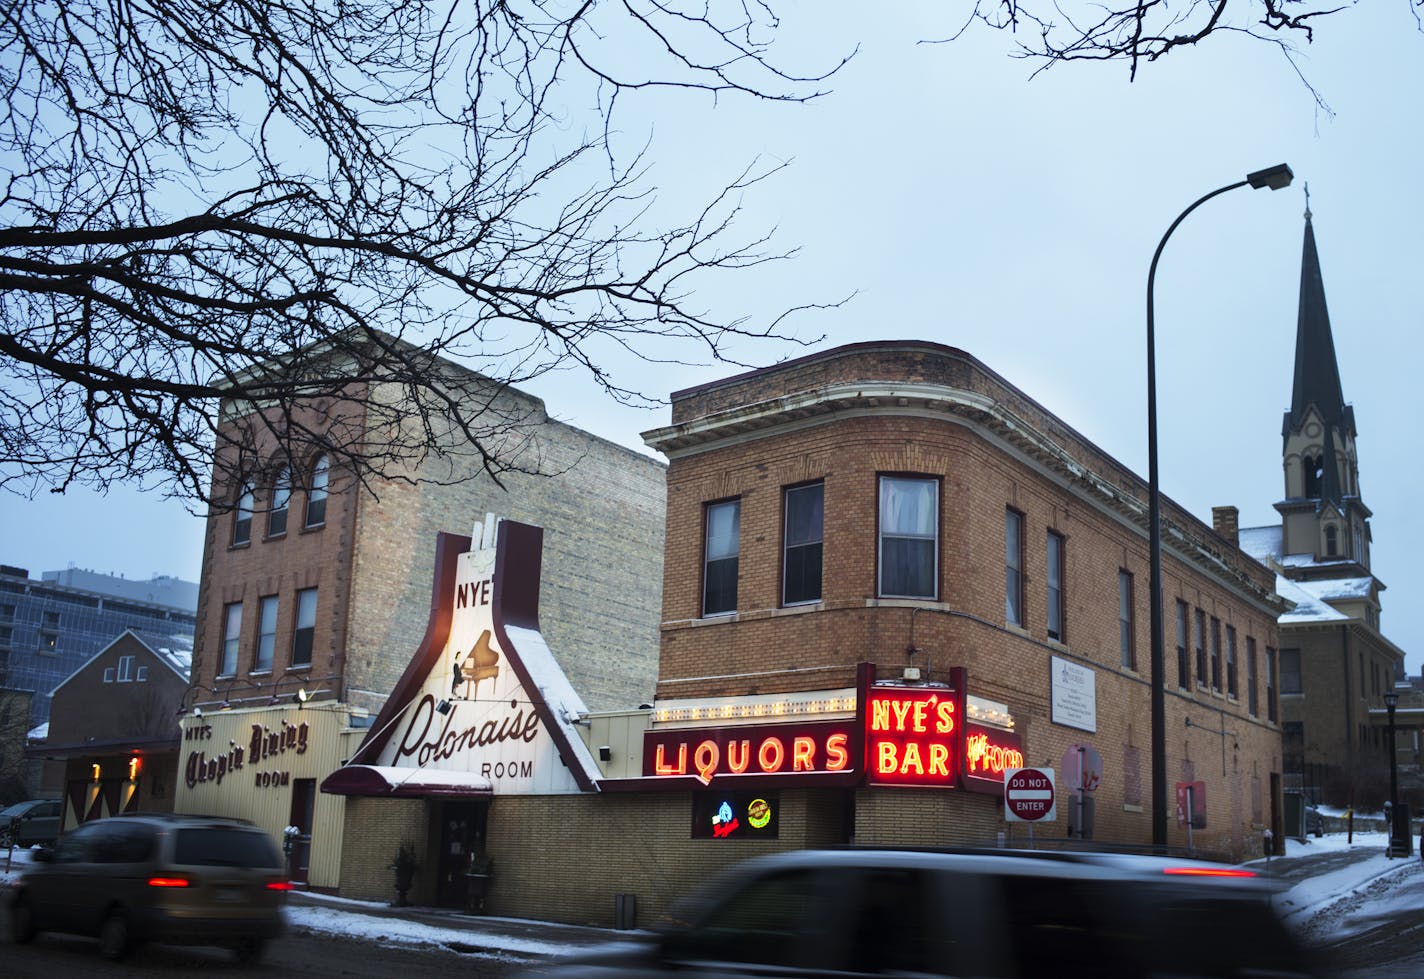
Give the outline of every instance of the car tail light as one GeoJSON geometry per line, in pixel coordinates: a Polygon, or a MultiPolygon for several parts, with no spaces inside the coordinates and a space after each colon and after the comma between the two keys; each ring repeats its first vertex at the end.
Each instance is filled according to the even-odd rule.
{"type": "Polygon", "coordinates": [[[1234,868],[1187,867],[1168,867],[1162,873],[1169,875],[1240,878],[1251,878],[1257,876],[1254,871],[1234,868]]]}
{"type": "Polygon", "coordinates": [[[265,884],[266,889],[274,891],[289,891],[293,890],[293,886],[291,882],[286,880],[281,880],[277,881],[270,881],[265,884]]]}
{"type": "Polygon", "coordinates": [[[183,877],[155,876],[149,878],[147,882],[148,886],[162,888],[185,888],[191,886],[191,881],[183,877]]]}

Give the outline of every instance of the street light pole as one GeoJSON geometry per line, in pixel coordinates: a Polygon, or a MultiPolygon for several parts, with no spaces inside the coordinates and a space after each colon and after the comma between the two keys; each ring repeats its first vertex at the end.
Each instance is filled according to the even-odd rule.
{"type": "Polygon", "coordinates": [[[1161,507],[1159,486],[1156,409],[1154,286],[1158,262],[1169,238],[1185,218],[1203,203],[1221,194],[1248,185],[1255,189],[1266,187],[1276,190],[1288,186],[1294,175],[1286,164],[1248,174],[1246,179],[1217,189],[1201,197],[1184,210],[1169,227],[1159,243],[1151,261],[1147,285],[1147,387],[1149,490],[1150,595],[1151,658],[1150,670],[1152,763],[1153,845],[1161,849],[1167,845],[1167,805],[1165,693],[1161,557],[1161,507]]]}
{"type": "Polygon", "coordinates": [[[1397,762],[1395,732],[1395,717],[1398,700],[1398,692],[1391,690],[1383,695],[1388,714],[1388,747],[1390,759],[1390,809],[1391,819],[1388,828],[1388,851],[1390,856],[1395,855],[1398,819],[1396,814],[1399,806],[1397,778],[1397,762]]]}

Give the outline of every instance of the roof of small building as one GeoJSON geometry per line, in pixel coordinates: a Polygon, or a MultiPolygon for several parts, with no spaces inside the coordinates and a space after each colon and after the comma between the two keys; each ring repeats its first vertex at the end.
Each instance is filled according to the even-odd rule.
{"type": "Polygon", "coordinates": [[[1295,582],[1281,575],[1277,575],[1276,593],[1296,604],[1292,610],[1283,614],[1279,619],[1280,624],[1293,624],[1316,623],[1349,620],[1348,616],[1332,607],[1322,596],[1316,594],[1312,586],[1335,584],[1331,582],[1313,582],[1309,583],[1295,582]]]}

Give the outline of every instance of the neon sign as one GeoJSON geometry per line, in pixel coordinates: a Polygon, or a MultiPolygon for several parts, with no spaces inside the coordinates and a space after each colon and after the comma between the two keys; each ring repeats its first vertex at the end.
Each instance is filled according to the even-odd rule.
{"type": "Polygon", "coordinates": [[[748,775],[785,775],[854,773],[853,745],[854,721],[846,720],[792,725],[739,726],[715,729],[684,729],[651,731],[644,733],[644,777],[692,776],[709,785],[717,777],[748,775]]]}
{"type": "Polygon", "coordinates": [[[779,796],[774,792],[730,791],[697,791],[692,794],[693,812],[692,838],[698,839],[720,840],[754,838],[776,838],[778,834],[779,796]]]}
{"type": "Polygon", "coordinates": [[[962,694],[950,688],[876,687],[869,691],[866,703],[866,768],[869,784],[952,787],[958,783],[961,762],[959,750],[961,742],[962,694]]]}
{"type": "Polygon", "coordinates": [[[966,726],[965,735],[964,788],[989,793],[1002,793],[1005,770],[1024,767],[1024,758],[1018,733],[1014,733],[971,723],[966,726]]]}

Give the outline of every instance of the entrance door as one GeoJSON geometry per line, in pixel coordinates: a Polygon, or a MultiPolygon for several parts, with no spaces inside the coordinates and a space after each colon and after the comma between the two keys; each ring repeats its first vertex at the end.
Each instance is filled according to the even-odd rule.
{"type": "Polygon", "coordinates": [[[308,879],[316,779],[294,779],[289,820],[288,826],[295,826],[300,833],[293,839],[288,855],[288,877],[294,882],[306,883],[308,879]]]}
{"type": "Polygon", "coordinates": [[[484,851],[488,805],[487,801],[470,802],[445,802],[440,815],[440,845],[437,868],[438,876],[436,903],[441,907],[464,909],[467,904],[468,884],[466,875],[470,867],[471,855],[484,851]]]}

